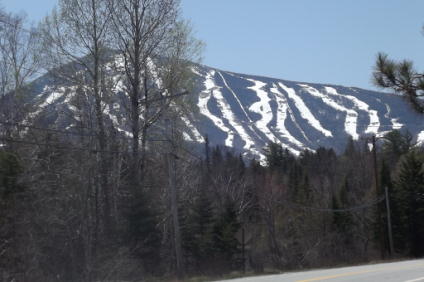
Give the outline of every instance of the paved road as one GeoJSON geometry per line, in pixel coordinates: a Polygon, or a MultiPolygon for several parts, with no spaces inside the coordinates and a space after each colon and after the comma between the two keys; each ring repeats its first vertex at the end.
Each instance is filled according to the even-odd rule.
{"type": "Polygon", "coordinates": [[[349,281],[370,282],[376,282],[380,281],[389,282],[413,282],[424,281],[424,259],[419,260],[414,260],[398,262],[386,263],[349,267],[315,270],[300,272],[293,272],[277,275],[260,276],[238,279],[226,280],[226,282],[290,282],[295,281],[299,282],[322,281],[327,281],[331,282],[340,281],[345,282],[349,281]]]}

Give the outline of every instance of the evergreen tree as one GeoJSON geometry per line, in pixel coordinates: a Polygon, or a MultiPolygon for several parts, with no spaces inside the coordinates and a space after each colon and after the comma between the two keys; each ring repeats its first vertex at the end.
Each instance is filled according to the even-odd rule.
{"type": "MultiPolygon", "coordinates": [[[[348,212],[335,212],[333,218],[333,222],[336,230],[346,236],[350,237],[353,223],[352,215],[348,212]]],[[[332,209],[340,209],[349,207],[348,193],[349,187],[349,182],[346,176],[344,182],[339,192],[338,196],[333,195],[332,200],[332,209]]]]}
{"type": "MultiPolygon", "coordinates": [[[[21,216],[20,211],[19,204],[24,205],[18,195],[23,191],[23,187],[18,184],[18,177],[22,172],[22,168],[18,159],[15,155],[4,151],[0,151],[0,255],[0,277],[5,279],[14,272],[18,272],[23,271],[22,258],[20,258],[18,252],[21,242],[19,241],[18,228],[21,216]]],[[[10,277],[10,281],[14,280],[11,275],[10,277]]]]}
{"type": "Polygon", "coordinates": [[[270,142],[263,150],[265,155],[267,167],[271,169],[275,169],[277,168],[282,170],[280,171],[286,172],[294,161],[295,161],[295,158],[290,152],[287,148],[285,150],[281,144],[273,142],[270,142]]]}
{"type": "Polygon", "coordinates": [[[289,192],[290,196],[293,200],[301,203],[302,201],[306,200],[306,196],[304,194],[307,192],[308,188],[308,184],[309,180],[304,174],[302,166],[297,162],[294,162],[290,168],[288,175],[289,176],[288,183],[289,192]]]}
{"type": "Polygon", "coordinates": [[[402,132],[398,130],[394,130],[387,133],[384,137],[384,142],[382,147],[384,159],[393,167],[394,167],[402,155],[406,154],[412,146],[412,135],[408,131],[402,132]]]}
{"type": "Polygon", "coordinates": [[[416,256],[420,256],[424,254],[424,247],[422,243],[424,240],[424,176],[422,168],[423,164],[422,155],[414,151],[405,155],[401,163],[399,175],[391,197],[393,205],[393,210],[392,214],[393,222],[393,228],[395,248],[400,252],[416,256]]]}
{"type": "Polygon", "coordinates": [[[346,147],[344,151],[344,155],[351,158],[353,156],[357,153],[357,149],[356,148],[355,143],[352,137],[349,137],[346,147]]]}
{"type": "Polygon", "coordinates": [[[197,271],[203,273],[207,271],[209,261],[213,253],[212,229],[214,221],[213,207],[208,194],[201,190],[196,197],[192,208],[186,208],[186,213],[185,220],[183,220],[182,229],[183,247],[187,254],[189,262],[195,266],[197,271]]]}
{"type": "Polygon", "coordinates": [[[424,113],[424,105],[422,99],[420,99],[421,93],[424,89],[424,75],[415,70],[411,61],[405,60],[400,62],[396,62],[388,58],[387,54],[380,53],[377,58],[374,72],[373,74],[374,82],[377,86],[388,89],[391,89],[403,95],[411,104],[416,111],[420,113],[424,113]]]}
{"type": "Polygon", "coordinates": [[[271,142],[264,148],[264,152],[265,154],[267,167],[271,168],[272,169],[283,166],[282,165],[283,157],[283,149],[281,145],[277,143],[273,142],[271,142]]]}
{"type": "Polygon", "coordinates": [[[22,168],[17,158],[14,154],[8,153],[9,152],[0,151],[0,195],[2,200],[7,200],[9,196],[21,191],[22,186],[18,185],[18,175],[22,172],[22,168]]]}
{"type": "Polygon", "coordinates": [[[138,191],[132,198],[126,214],[128,225],[126,235],[126,241],[135,257],[141,261],[144,267],[144,271],[154,273],[158,268],[158,264],[160,261],[160,247],[161,239],[159,230],[157,228],[158,224],[157,219],[157,214],[152,205],[153,204],[147,193],[138,191]]]}
{"type": "Polygon", "coordinates": [[[227,271],[232,269],[235,265],[234,264],[236,256],[239,251],[239,244],[237,239],[236,234],[240,227],[238,220],[234,203],[227,198],[223,211],[217,216],[215,223],[213,227],[213,244],[215,255],[216,262],[220,265],[221,270],[227,271]]]}

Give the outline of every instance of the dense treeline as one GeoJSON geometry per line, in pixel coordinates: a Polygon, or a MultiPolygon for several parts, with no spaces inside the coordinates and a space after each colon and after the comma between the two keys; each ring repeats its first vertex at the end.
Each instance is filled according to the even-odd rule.
{"type": "MultiPolygon", "coordinates": [[[[424,201],[423,197],[424,183],[423,173],[424,153],[420,148],[413,147],[409,135],[394,130],[380,140],[377,155],[380,187],[376,189],[373,171],[373,155],[366,141],[350,141],[342,154],[336,154],[332,149],[320,148],[314,152],[306,151],[296,157],[280,145],[272,143],[265,149],[267,165],[263,166],[256,161],[247,161],[225,148],[205,146],[205,158],[195,158],[181,150],[174,151],[179,215],[183,259],[182,264],[184,275],[214,275],[246,270],[258,273],[269,270],[283,270],[351,263],[387,258],[389,254],[386,214],[382,186],[389,187],[396,256],[422,256],[424,252],[421,243],[424,235],[423,216],[424,201]]],[[[103,223],[105,215],[100,211],[89,211],[100,207],[94,203],[96,189],[91,189],[99,183],[95,172],[96,154],[89,151],[72,151],[71,143],[50,134],[44,146],[36,146],[25,144],[3,149],[0,153],[1,206],[1,264],[4,281],[15,278],[19,281],[111,281],[115,279],[135,281],[149,277],[167,277],[176,273],[175,244],[172,219],[169,207],[170,197],[168,167],[165,151],[158,146],[146,161],[152,169],[146,170],[143,188],[133,191],[126,176],[129,169],[126,155],[110,151],[111,169],[116,175],[112,192],[114,225],[112,230],[105,230],[103,223]],[[61,147],[52,145],[60,141],[61,147]]]]}

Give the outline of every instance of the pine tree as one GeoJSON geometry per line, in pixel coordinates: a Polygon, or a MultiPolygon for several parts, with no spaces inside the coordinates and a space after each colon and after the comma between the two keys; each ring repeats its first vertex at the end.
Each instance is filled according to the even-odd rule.
{"type": "Polygon", "coordinates": [[[420,99],[421,93],[424,89],[424,75],[415,70],[411,61],[405,60],[400,62],[396,62],[388,58],[387,54],[380,53],[377,58],[374,72],[373,74],[374,82],[377,86],[388,89],[392,89],[397,92],[404,95],[404,96],[411,104],[416,111],[420,113],[424,113],[424,105],[422,100],[420,99]]]}
{"type": "Polygon", "coordinates": [[[398,130],[394,130],[387,133],[384,137],[384,142],[382,147],[384,159],[393,167],[399,160],[401,156],[405,154],[409,151],[412,146],[412,135],[408,131],[404,132],[398,130]]]}

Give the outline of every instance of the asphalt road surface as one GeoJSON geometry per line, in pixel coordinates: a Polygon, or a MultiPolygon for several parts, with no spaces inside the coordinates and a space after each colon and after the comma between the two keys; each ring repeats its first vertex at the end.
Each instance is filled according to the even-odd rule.
{"type": "Polygon", "coordinates": [[[413,282],[424,281],[424,259],[415,260],[367,265],[348,267],[314,270],[299,272],[293,272],[276,275],[258,276],[245,278],[226,280],[226,282],[290,282],[295,281],[299,282],[320,281],[328,281],[333,282],[340,281],[344,282],[348,281],[371,282],[377,282],[381,281],[388,282],[413,282]]]}

